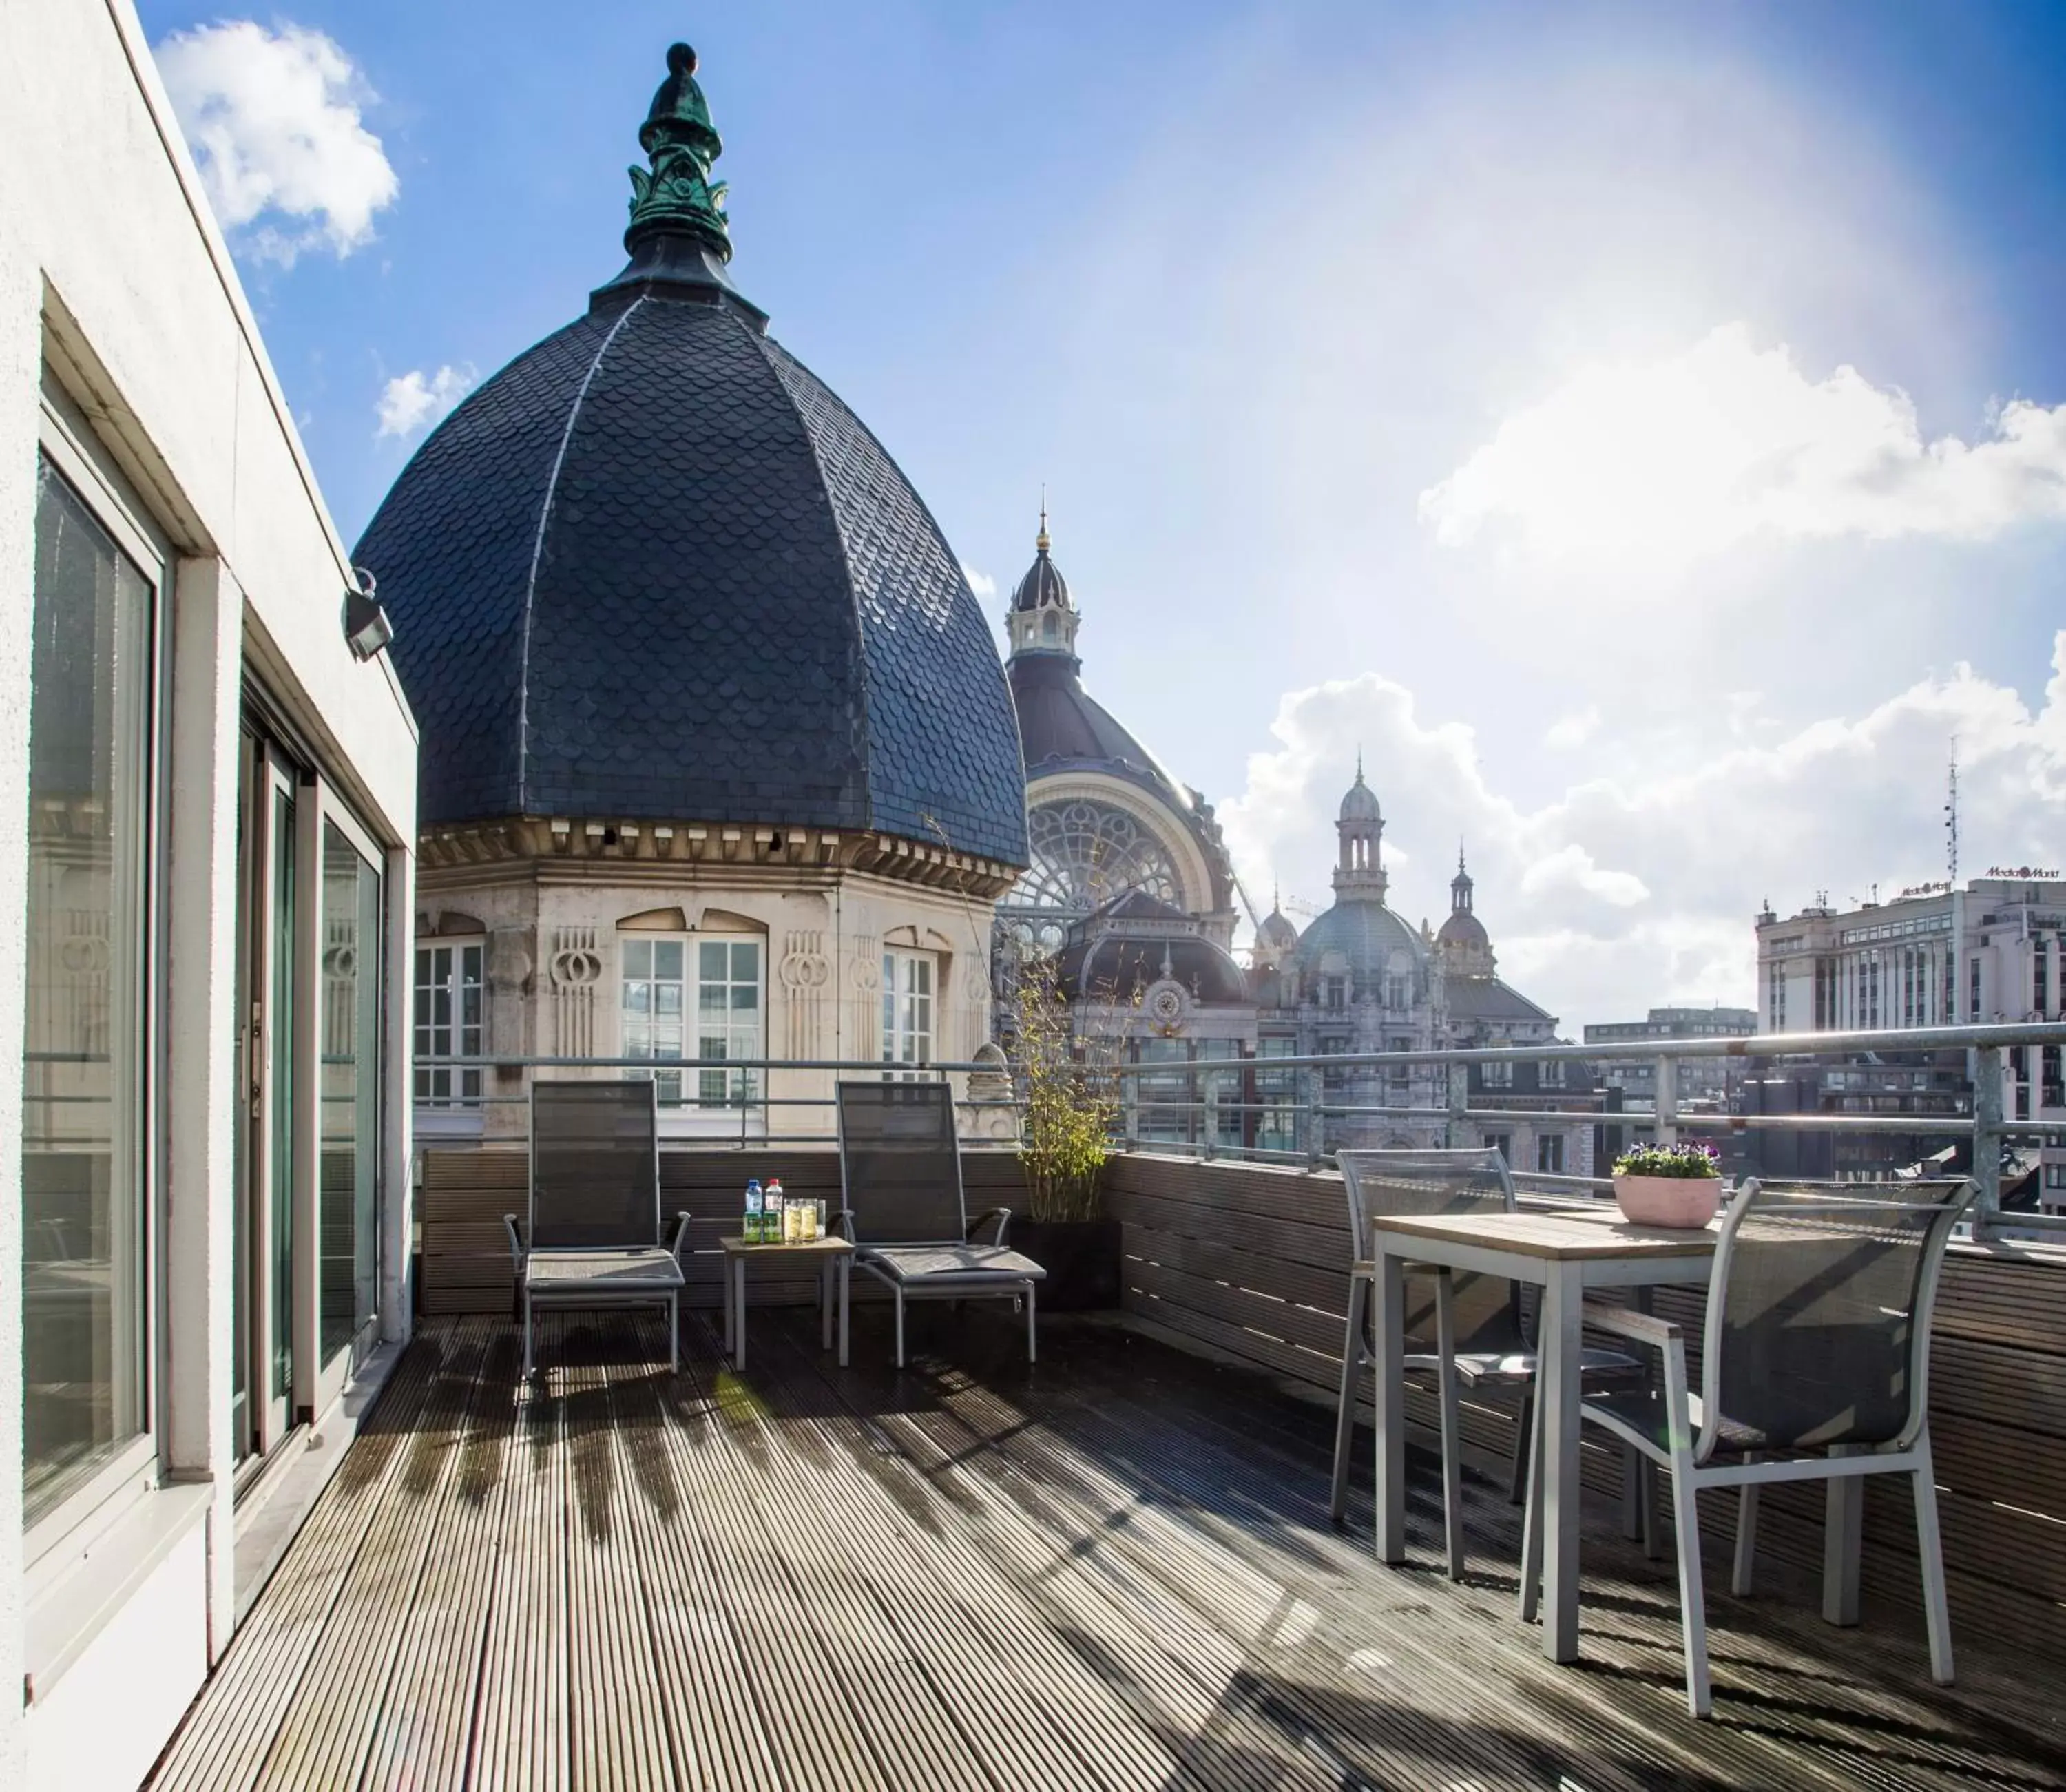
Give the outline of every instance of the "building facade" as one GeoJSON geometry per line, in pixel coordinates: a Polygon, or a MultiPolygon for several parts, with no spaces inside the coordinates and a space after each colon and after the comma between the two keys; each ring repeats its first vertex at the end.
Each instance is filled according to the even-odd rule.
{"type": "MultiPolygon", "coordinates": [[[[1586,1044],[1736,1037],[1757,1032],[1760,1020],[1756,1009],[1714,1006],[1652,1007],[1643,1020],[1587,1024],[1583,1032],[1586,1044]]],[[[1743,1080],[1742,1058],[1680,1059],[1675,1068],[1675,1097],[1680,1106],[1698,1102],[1727,1112],[1743,1080]]],[[[1625,1109],[1655,1112],[1657,1070],[1655,1060],[1640,1058],[1602,1058],[1597,1068],[1603,1087],[1620,1090],[1625,1109]]]]}
{"type": "Polygon", "coordinates": [[[415,829],[415,729],[374,614],[325,512],[253,318],[130,6],[21,0],[0,21],[0,1032],[22,1055],[0,1093],[0,1356],[15,1365],[0,1402],[0,1445],[22,1470],[0,1479],[0,1676],[23,1690],[0,1712],[0,1784],[71,1789],[138,1785],[229,1640],[278,1542],[329,1474],[410,1323],[407,957],[415,829]]]}
{"type": "MultiPolygon", "coordinates": [[[[1845,911],[1818,903],[1784,919],[1768,909],[1756,918],[1761,1032],[1829,1032],[2066,1018],[2066,880],[2050,871],[1999,869],[1960,886],[1934,884],[1845,911]]],[[[1856,1053],[1843,1065],[1789,1072],[1760,1098],[1810,1104],[1836,1112],[1970,1114],[1973,1071],[1963,1052],[1856,1053]]],[[[1804,1165],[1802,1173],[1877,1176],[1951,1146],[1953,1138],[1859,1133],[1818,1141],[1830,1161],[1804,1165]]],[[[2059,1049],[2009,1052],[2003,1110],[2010,1120],[2066,1120],[2059,1049]]],[[[2048,1144],[2037,1155],[2038,1199],[2066,1208],[2066,1149],[2048,1144]]]]}
{"type": "Polygon", "coordinates": [[[424,729],[416,983],[417,1099],[424,1132],[521,1132],[529,1079],[521,1069],[440,1064],[469,1056],[626,1058],[696,1068],[655,1069],[668,1137],[825,1137],[836,1072],[723,1068],[739,1059],[862,1060],[906,1064],[966,1060],[989,1040],[991,910],[1027,864],[1023,783],[1010,691],[982,616],[932,515],[875,437],[821,381],[779,346],[730,276],[731,237],[709,172],[721,149],[687,48],[678,45],[639,136],[654,172],[638,174],[624,268],[593,293],[584,315],[523,353],[467,398],[416,451],[354,550],[395,618],[398,655],[424,729]]]}

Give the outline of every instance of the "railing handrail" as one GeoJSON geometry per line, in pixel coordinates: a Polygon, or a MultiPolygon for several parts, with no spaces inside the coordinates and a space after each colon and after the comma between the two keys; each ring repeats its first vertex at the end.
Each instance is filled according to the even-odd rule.
{"type": "Polygon", "coordinates": [[[1460,1046],[1332,1054],[1280,1055],[1119,1063],[1104,1068],[1121,1076],[1207,1071],[1234,1071],[1496,1062],[1589,1061],[1693,1058],[1765,1059],[1821,1056],[1838,1052],[2002,1048],[2020,1045],[2066,1046],[2066,1021],[1978,1024],[1936,1028],[1862,1029],[1835,1032],[1696,1036],[1686,1039],[1478,1047],[1460,1046]]]}

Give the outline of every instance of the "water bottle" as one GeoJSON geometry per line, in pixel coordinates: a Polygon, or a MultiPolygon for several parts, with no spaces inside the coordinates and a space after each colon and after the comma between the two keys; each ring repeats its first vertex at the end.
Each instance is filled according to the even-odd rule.
{"type": "Polygon", "coordinates": [[[766,1242],[779,1244],[786,1242],[784,1230],[784,1214],[786,1201],[780,1178],[770,1178],[765,1195],[766,1218],[764,1235],[766,1242]]]}
{"type": "Polygon", "coordinates": [[[762,1186],[758,1178],[750,1178],[746,1186],[743,1237],[747,1243],[762,1243],[764,1234],[764,1198],[762,1186]]]}

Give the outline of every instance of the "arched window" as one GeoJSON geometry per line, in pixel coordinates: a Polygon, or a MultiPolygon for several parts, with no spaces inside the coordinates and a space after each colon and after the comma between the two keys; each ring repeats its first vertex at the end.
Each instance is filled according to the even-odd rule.
{"type": "Polygon", "coordinates": [[[1151,831],[1134,816],[1113,805],[1084,799],[1035,805],[1028,813],[1030,866],[1002,906],[1008,909],[1036,909],[1083,916],[1120,894],[1137,889],[1181,910],[1185,905],[1181,878],[1168,851],[1151,831]]]}
{"type": "Polygon", "coordinates": [[[1050,609],[1043,616],[1042,632],[1044,638],[1051,642],[1058,637],[1058,619],[1055,612],[1050,609]]]}

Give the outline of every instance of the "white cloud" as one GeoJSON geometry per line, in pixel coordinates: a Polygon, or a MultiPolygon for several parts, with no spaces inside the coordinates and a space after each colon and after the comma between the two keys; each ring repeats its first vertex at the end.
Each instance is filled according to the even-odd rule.
{"type": "Polygon", "coordinates": [[[1930,536],[1971,540],[1992,537],[2023,520],[2066,517],[2066,409],[2017,399],[2001,407],[1973,444],[1950,435],[1925,440],[1911,399],[1898,388],[1875,387],[1848,364],[1818,382],[1806,378],[1784,345],[1760,351],[1744,324],[1719,327],[1682,355],[1645,363],[1598,363],[1581,369],[1540,403],[1512,414],[1454,472],[1419,496],[1419,515],[1443,545],[1458,546],[1490,534],[1543,557],[1594,553],[1682,562],[1765,532],[1783,537],[1930,536]]]}
{"type": "Polygon", "coordinates": [[[155,51],[158,65],[220,224],[251,254],[289,266],[306,249],[325,246],[341,258],[372,240],[374,214],[395,201],[399,184],[379,140],[361,124],[360,104],[372,96],[357,68],[336,42],[320,31],[286,23],[273,30],[250,20],[223,22],[170,34],[155,51]]]}
{"type": "Polygon", "coordinates": [[[375,405],[379,421],[375,439],[393,436],[410,440],[431,429],[464,398],[477,383],[477,374],[471,363],[456,367],[442,364],[428,379],[420,369],[388,379],[375,405]]]}
{"type": "Polygon", "coordinates": [[[964,562],[960,568],[971,590],[978,599],[986,603],[995,596],[997,590],[995,581],[992,577],[964,562]]]}
{"type": "Polygon", "coordinates": [[[2066,629],[2054,639],[2053,672],[2038,707],[1961,665],[1947,677],[1926,677],[1854,716],[1831,718],[1754,742],[1733,737],[1721,718],[1691,772],[1659,771],[1641,752],[1617,751],[1610,762],[1631,768],[1614,777],[1579,783],[1532,807],[1503,793],[1487,773],[1473,728],[1421,720],[1410,691],[1376,675],[1287,693],[1279,703],[1271,750],[1250,756],[1245,790],[1218,810],[1245,882],[1323,899],[1335,807],[1360,744],[1387,819],[1384,851],[1395,909],[1414,921],[1446,910],[1446,844],[1463,836],[1477,884],[1476,911],[1491,932],[1503,975],[1576,1029],[1586,1021],[1637,1017],[1654,1003],[1754,1001],[1754,914],[1768,897],[1785,914],[1825,887],[1839,903],[1942,875],[1941,802],[1950,739],[1958,738],[1966,863],[2053,863],[2066,829],[2066,629]]]}
{"type": "Polygon", "coordinates": [[[1581,747],[1598,732],[1602,719],[1598,705],[1588,705],[1584,710],[1564,716],[1553,724],[1544,736],[1545,744],[1553,749],[1566,750],[1581,747]]]}

